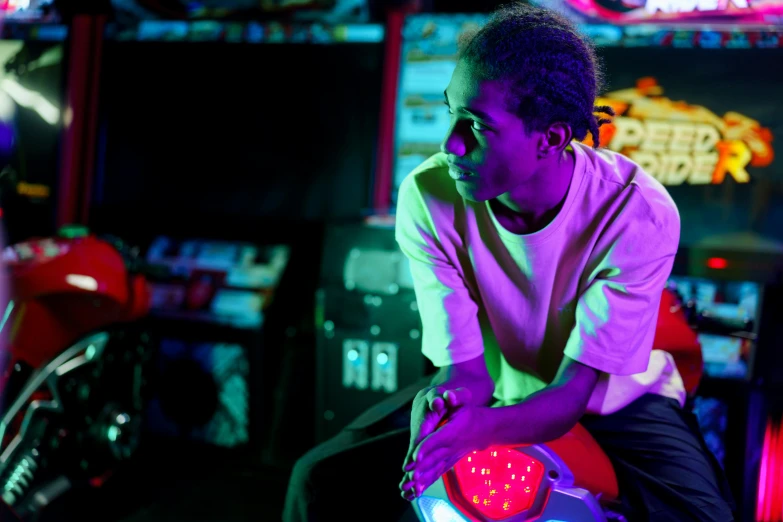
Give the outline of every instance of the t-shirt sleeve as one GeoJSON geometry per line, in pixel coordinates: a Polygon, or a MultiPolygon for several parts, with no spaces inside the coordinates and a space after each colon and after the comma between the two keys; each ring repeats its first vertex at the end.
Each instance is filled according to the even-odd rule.
{"type": "Polygon", "coordinates": [[[679,241],[679,217],[675,207],[654,210],[642,203],[640,208],[630,210],[607,230],[602,241],[597,244],[588,281],[577,302],[575,326],[566,344],[565,355],[588,366],[612,375],[630,375],[646,371],[654,338],[661,295],[672,268],[679,241]]]}
{"type": "Polygon", "coordinates": [[[462,275],[447,253],[451,249],[440,241],[436,222],[427,206],[425,199],[413,175],[409,175],[402,183],[398,196],[396,223],[396,238],[400,248],[408,259],[423,327],[422,334],[422,352],[437,368],[467,361],[483,354],[483,343],[478,318],[478,307],[466,285],[462,275]]]}

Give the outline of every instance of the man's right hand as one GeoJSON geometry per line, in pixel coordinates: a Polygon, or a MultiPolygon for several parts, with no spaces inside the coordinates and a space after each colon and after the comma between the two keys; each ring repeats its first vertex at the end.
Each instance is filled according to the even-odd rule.
{"type": "Polygon", "coordinates": [[[457,408],[469,397],[471,402],[477,405],[486,405],[491,399],[494,388],[494,384],[486,368],[483,354],[473,359],[446,367],[442,367],[432,380],[433,384],[421,390],[414,398],[411,415],[411,437],[408,451],[403,464],[403,472],[411,473],[415,465],[413,458],[416,449],[421,441],[434,432],[443,421],[447,419],[451,411],[457,408]]]}
{"type": "Polygon", "coordinates": [[[411,417],[411,438],[408,452],[403,465],[403,471],[408,472],[412,471],[415,464],[413,459],[414,453],[419,443],[436,430],[443,422],[447,420],[449,415],[462,405],[470,401],[471,395],[470,391],[466,388],[461,387],[456,389],[444,386],[432,386],[419,391],[413,402],[411,417]]]}
{"type": "Polygon", "coordinates": [[[462,406],[470,402],[472,395],[467,388],[461,387],[456,389],[442,385],[429,387],[420,391],[414,399],[411,417],[411,438],[408,452],[403,465],[404,476],[400,483],[400,487],[404,497],[409,500],[412,492],[405,490],[406,484],[410,484],[414,479],[414,474],[416,470],[416,463],[414,459],[414,455],[420,443],[441,426],[443,422],[448,420],[449,416],[462,406]]]}
{"type": "Polygon", "coordinates": [[[413,455],[418,443],[435,431],[440,423],[447,417],[448,412],[443,395],[447,388],[440,386],[431,386],[420,391],[414,398],[411,415],[411,437],[408,451],[403,464],[403,471],[408,472],[413,471],[413,455]]]}

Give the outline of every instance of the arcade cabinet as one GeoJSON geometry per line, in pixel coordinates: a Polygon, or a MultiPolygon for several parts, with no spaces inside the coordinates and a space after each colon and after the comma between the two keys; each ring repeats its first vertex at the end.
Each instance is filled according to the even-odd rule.
{"type": "Polygon", "coordinates": [[[269,21],[140,19],[134,25],[107,24],[103,53],[98,141],[88,220],[91,228],[111,232],[139,246],[148,261],[174,267],[172,277],[155,281],[153,319],[162,340],[158,383],[171,382],[172,367],[191,382],[209,382],[211,411],[192,412],[188,421],[171,414],[183,410],[188,398],[167,386],[154,400],[149,429],[166,437],[180,431],[187,439],[223,448],[252,445],[254,455],[284,466],[312,445],[313,415],[291,416],[289,412],[311,403],[315,385],[311,375],[314,313],[325,222],[359,221],[369,206],[383,55],[383,26],[375,24],[325,24],[269,21]],[[244,433],[237,441],[218,434],[233,430],[244,433]],[[197,328],[203,334],[201,342],[186,333],[197,328]]]}

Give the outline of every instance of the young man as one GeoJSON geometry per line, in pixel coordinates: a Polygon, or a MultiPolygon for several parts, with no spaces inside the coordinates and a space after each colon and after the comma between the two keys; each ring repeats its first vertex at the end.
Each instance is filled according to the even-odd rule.
{"type": "Polygon", "coordinates": [[[692,414],[683,411],[684,387],[670,354],[651,350],[659,301],[678,247],[680,226],[678,210],[664,188],[629,159],[577,143],[589,134],[599,144],[600,112],[611,114],[610,108],[593,106],[601,81],[594,51],[567,20],[549,11],[515,3],[496,12],[487,25],[465,42],[444,98],[452,119],[440,152],[409,174],[399,190],[396,239],[410,261],[423,327],[423,352],[440,370],[413,400],[409,430],[390,422],[402,399],[393,397],[297,464],[289,491],[288,520],[320,520],[329,509],[341,519],[396,519],[398,506],[386,496],[391,455],[407,450],[399,487],[405,500],[412,500],[470,451],[491,445],[541,443],[559,437],[581,421],[608,454],[617,473],[623,507],[629,521],[733,521],[730,497],[719,467],[706,448],[692,414]],[[379,511],[371,516],[354,502],[375,499],[379,511]]]}

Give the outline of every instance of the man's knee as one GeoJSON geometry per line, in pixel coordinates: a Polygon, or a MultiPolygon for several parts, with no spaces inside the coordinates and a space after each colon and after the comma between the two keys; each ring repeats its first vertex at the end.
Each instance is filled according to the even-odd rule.
{"type": "Polygon", "coordinates": [[[301,456],[295,463],[292,470],[289,482],[289,497],[292,493],[300,495],[308,496],[309,491],[313,488],[319,469],[324,466],[326,460],[335,455],[340,454],[350,448],[352,441],[349,432],[341,432],[341,433],[325,442],[314,447],[301,456]]]}
{"type": "Polygon", "coordinates": [[[320,446],[316,446],[297,459],[293,467],[289,481],[289,495],[295,493],[300,495],[304,493],[311,487],[312,479],[315,470],[320,462],[325,458],[320,446]]]}
{"type": "Polygon", "coordinates": [[[292,469],[287,490],[284,507],[283,518],[283,522],[303,522],[308,520],[308,507],[312,501],[313,493],[313,483],[312,479],[314,470],[322,459],[317,447],[307,452],[296,461],[292,469]]]}

